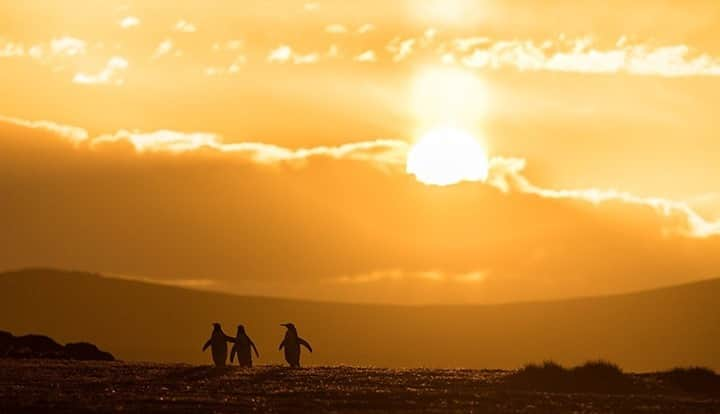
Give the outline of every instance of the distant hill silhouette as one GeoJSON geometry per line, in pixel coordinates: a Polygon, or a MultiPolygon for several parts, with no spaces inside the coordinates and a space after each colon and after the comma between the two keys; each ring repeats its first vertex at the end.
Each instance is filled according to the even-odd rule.
{"type": "Polygon", "coordinates": [[[277,349],[285,330],[277,324],[292,320],[312,344],[315,352],[304,356],[305,364],[345,364],[399,367],[457,367],[518,368],[528,361],[554,360],[566,365],[576,365],[590,359],[611,360],[629,371],[644,371],[698,365],[720,370],[720,279],[625,295],[546,302],[496,305],[418,306],[356,305],[227,295],[102,277],[94,274],[35,269],[0,274],[0,328],[17,333],[43,332],[61,341],[88,340],[112,352],[120,359],[210,363],[208,355],[199,351],[211,331],[211,323],[219,320],[228,331],[241,322],[251,332],[262,356],[258,364],[280,363],[283,357],[277,349]]]}

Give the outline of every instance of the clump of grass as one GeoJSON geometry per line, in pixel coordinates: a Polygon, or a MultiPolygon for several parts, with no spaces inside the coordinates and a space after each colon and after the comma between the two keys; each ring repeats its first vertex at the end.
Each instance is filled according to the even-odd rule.
{"type": "Polygon", "coordinates": [[[634,389],[634,385],[631,377],[627,375],[615,364],[605,361],[592,361],[570,369],[565,368],[553,361],[545,361],[542,365],[528,364],[510,376],[507,380],[508,385],[515,388],[554,392],[586,392],[609,393],[631,393],[634,389]]]}
{"type": "Polygon", "coordinates": [[[684,367],[680,368],[674,368],[673,370],[661,373],[659,375],[660,380],[664,383],[670,386],[686,392],[701,393],[720,394],[720,376],[711,369],[703,367],[684,367]]]}
{"type": "Polygon", "coordinates": [[[528,385],[546,382],[552,384],[561,384],[566,380],[567,370],[553,361],[545,361],[541,364],[528,364],[513,375],[514,382],[519,385],[521,384],[528,385]]]}
{"type": "Polygon", "coordinates": [[[571,370],[570,375],[573,383],[580,391],[587,390],[585,391],[612,393],[624,393],[633,391],[633,382],[631,377],[623,372],[617,365],[607,361],[599,360],[588,362],[571,370]]]}

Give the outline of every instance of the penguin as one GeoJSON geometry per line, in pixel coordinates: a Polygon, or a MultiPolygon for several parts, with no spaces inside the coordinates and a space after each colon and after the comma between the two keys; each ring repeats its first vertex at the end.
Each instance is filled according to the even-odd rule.
{"type": "Polygon", "coordinates": [[[235,339],[226,335],[223,331],[219,323],[213,323],[213,331],[210,338],[203,347],[203,352],[210,346],[211,348],[213,360],[217,367],[225,367],[227,356],[227,342],[234,342],[235,339]]]}
{"type": "Polygon", "coordinates": [[[287,330],[285,336],[279,347],[279,351],[284,348],[284,353],[285,359],[291,367],[298,368],[300,367],[300,352],[301,350],[300,345],[305,346],[312,353],[312,348],[308,342],[298,336],[296,327],[292,323],[280,324],[288,329],[287,330]]]}
{"type": "Polygon", "coordinates": [[[237,355],[239,365],[243,367],[252,367],[252,359],[251,346],[254,351],[257,358],[259,358],[259,354],[255,345],[246,333],[243,325],[238,325],[237,330],[237,334],[230,355],[231,365],[234,360],[234,356],[237,355]]]}

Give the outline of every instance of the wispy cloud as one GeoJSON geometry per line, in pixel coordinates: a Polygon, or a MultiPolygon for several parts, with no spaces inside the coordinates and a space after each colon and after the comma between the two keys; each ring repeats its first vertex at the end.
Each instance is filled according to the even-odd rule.
{"type": "Polygon", "coordinates": [[[355,56],[354,60],[358,62],[363,62],[367,63],[376,62],[377,58],[375,52],[372,50],[368,50],[356,56],[355,56]]]}
{"type": "Polygon", "coordinates": [[[105,273],[106,277],[125,280],[147,283],[161,285],[197,289],[210,288],[218,284],[215,280],[209,279],[196,279],[192,278],[182,279],[160,279],[140,276],[136,276],[106,272],[105,273]]]}
{"type": "Polygon", "coordinates": [[[268,62],[286,62],[291,58],[292,54],[292,50],[290,46],[286,45],[281,45],[275,49],[270,52],[267,58],[268,62]]]}
{"type": "Polygon", "coordinates": [[[81,84],[111,84],[120,85],[124,83],[123,79],[118,77],[118,74],[126,70],[129,65],[125,58],[119,56],[115,56],[110,58],[103,69],[97,73],[89,74],[84,72],[80,72],[75,75],[73,79],[73,82],[81,84]]]}
{"type": "Polygon", "coordinates": [[[185,20],[179,20],[174,26],[174,30],[179,32],[188,33],[193,33],[197,31],[197,29],[195,25],[185,20]]]}
{"type": "Polygon", "coordinates": [[[319,53],[315,52],[304,54],[296,53],[289,45],[281,45],[275,49],[271,50],[267,57],[267,61],[271,63],[284,63],[291,62],[295,64],[310,64],[317,63],[320,57],[319,53]]]}
{"type": "Polygon", "coordinates": [[[49,42],[32,44],[27,46],[22,43],[10,41],[6,39],[0,38],[0,58],[5,57],[29,57],[38,61],[46,62],[50,61],[54,58],[71,58],[87,54],[87,42],[81,39],[69,36],[64,36],[51,39],[49,42]]]}
{"type": "Polygon", "coordinates": [[[689,236],[704,237],[720,235],[720,220],[712,222],[704,218],[685,202],[653,197],[642,197],[626,192],[609,189],[552,189],[540,187],[530,182],[523,174],[526,164],[525,159],[494,157],[490,162],[490,169],[488,179],[489,184],[505,192],[512,192],[517,191],[532,194],[546,198],[579,200],[598,205],[605,203],[618,202],[649,207],[653,209],[667,218],[676,218],[678,224],[667,231],[684,233],[689,236]]]}
{"type": "Polygon", "coordinates": [[[329,281],[339,284],[368,284],[382,282],[387,282],[413,280],[422,280],[441,283],[479,283],[484,281],[487,276],[487,271],[476,271],[465,273],[450,273],[438,270],[416,271],[407,271],[399,269],[391,269],[387,270],[379,270],[362,274],[336,277],[329,281]]]}
{"type": "Polygon", "coordinates": [[[89,139],[89,133],[84,129],[79,127],[61,124],[50,121],[44,120],[31,121],[18,118],[0,115],[0,122],[19,126],[31,129],[36,129],[54,133],[61,137],[68,139],[74,143],[80,143],[89,139]]]}
{"type": "Polygon", "coordinates": [[[241,49],[244,47],[244,40],[240,39],[232,39],[222,42],[217,42],[213,43],[212,48],[213,51],[233,51],[241,49]]]}
{"type": "Polygon", "coordinates": [[[315,12],[319,10],[320,8],[320,4],[316,2],[308,2],[303,5],[303,9],[308,12],[315,12]]]}
{"type": "Polygon", "coordinates": [[[413,51],[413,48],[416,42],[416,39],[412,38],[407,39],[395,38],[388,44],[387,49],[393,56],[393,62],[400,62],[408,58],[413,51]]]}
{"type": "Polygon", "coordinates": [[[366,23],[358,27],[357,32],[359,34],[364,34],[369,33],[377,29],[375,25],[370,23],[366,23]]]}
{"type": "Polygon", "coordinates": [[[118,22],[118,23],[121,28],[126,29],[138,26],[141,22],[139,18],[134,16],[127,16],[123,18],[118,22]]]}
{"type": "Polygon", "coordinates": [[[608,49],[594,48],[590,39],[577,39],[570,48],[566,50],[551,43],[537,44],[530,42],[508,41],[492,43],[486,48],[476,48],[468,55],[462,58],[462,63],[469,67],[480,69],[514,68],[523,71],[550,71],[588,73],[625,73],[637,75],[650,75],[672,77],[694,76],[698,75],[715,76],[720,75],[720,59],[704,54],[693,56],[688,46],[682,45],[651,47],[644,45],[630,45],[608,49]]]}
{"type": "Polygon", "coordinates": [[[231,63],[227,66],[213,66],[205,68],[205,74],[209,76],[230,75],[236,74],[241,70],[239,69],[249,61],[246,56],[241,54],[235,57],[231,63]]]}
{"type": "Polygon", "coordinates": [[[293,62],[296,64],[308,64],[317,63],[320,56],[316,53],[308,53],[310,54],[300,55],[294,55],[293,58],[293,62]]]}
{"type": "Polygon", "coordinates": [[[332,34],[344,34],[348,32],[348,31],[347,27],[341,24],[331,24],[325,27],[325,31],[332,34]]]}
{"type": "Polygon", "coordinates": [[[173,50],[174,46],[174,42],[170,39],[165,39],[157,46],[152,55],[153,59],[157,59],[163,56],[170,54],[173,50]]]}
{"type": "Polygon", "coordinates": [[[22,57],[26,55],[25,46],[21,43],[17,43],[13,42],[0,38],[0,58],[22,57]]]}
{"type": "Polygon", "coordinates": [[[62,37],[53,39],[50,43],[51,53],[54,55],[75,56],[85,54],[86,50],[86,42],[80,39],[72,37],[62,37]]]}

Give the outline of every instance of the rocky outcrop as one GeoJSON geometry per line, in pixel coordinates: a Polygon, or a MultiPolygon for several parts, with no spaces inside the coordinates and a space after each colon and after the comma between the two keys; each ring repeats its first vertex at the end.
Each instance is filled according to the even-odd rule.
{"type": "Polygon", "coordinates": [[[0,358],[6,358],[25,359],[32,358],[82,360],[115,361],[115,359],[112,354],[102,351],[92,344],[83,342],[79,343],[70,343],[64,346],[58,343],[49,337],[41,335],[33,335],[15,336],[8,332],[4,331],[0,331],[0,358]]]}
{"type": "Polygon", "coordinates": [[[80,360],[91,360],[114,361],[115,359],[112,354],[100,350],[94,345],[89,343],[82,342],[78,343],[67,343],[64,350],[69,359],[80,360]]]}

